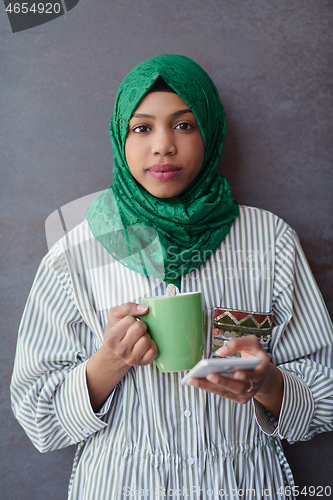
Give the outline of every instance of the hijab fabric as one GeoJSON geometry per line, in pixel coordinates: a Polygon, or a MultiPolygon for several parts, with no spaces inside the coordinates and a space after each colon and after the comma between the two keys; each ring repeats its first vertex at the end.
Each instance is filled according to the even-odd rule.
{"type": "Polygon", "coordinates": [[[115,102],[110,128],[111,141],[114,157],[114,181],[110,188],[97,198],[88,209],[86,217],[94,236],[114,258],[133,271],[161,279],[180,288],[180,277],[198,268],[212,255],[226,236],[239,211],[238,203],[232,196],[228,181],[216,172],[225,137],[226,127],[225,113],[216,88],[209,76],[199,65],[189,58],[181,55],[161,55],[142,62],[129,73],[120,86],[115,102]],[[160,76],[183,100],[193,112],[203,137],[205,152],[203,164],[199,174],[183,193],[174,198],[158,198],[152,195],[133,178],[126,161],[125,148],[129,120],[142,99],[160,76]]]}

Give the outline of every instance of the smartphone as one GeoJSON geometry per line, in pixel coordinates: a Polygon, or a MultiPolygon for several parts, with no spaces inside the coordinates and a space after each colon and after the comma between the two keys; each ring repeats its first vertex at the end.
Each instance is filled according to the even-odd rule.
{"type": "Polygon", "coordinates": [[[224,376],[230,376],[234,372],[239,369],[247,370],[254,369],[261,362],[261,358],[257,357],[246,358],[234,357],[227,357],[223,358],[202,359],[181,379],[181,384],[186,384],[190,377],[200,378],[204,378],[209,374],[207,373],[215,372],[219,373],[224,376]]]}

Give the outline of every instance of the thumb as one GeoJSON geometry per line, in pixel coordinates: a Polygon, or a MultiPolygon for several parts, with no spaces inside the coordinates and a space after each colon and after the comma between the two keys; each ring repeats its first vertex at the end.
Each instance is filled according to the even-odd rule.
{"type": "Polygon", "coordinates": [[[117,306],[113,308],[109,311],[108,322],[114,323],[119,321],[123,318],[127,316],[140,316],[146,314],[148,311],[148,306],[131,302],[127,302],[127,303],[117,306]]]}

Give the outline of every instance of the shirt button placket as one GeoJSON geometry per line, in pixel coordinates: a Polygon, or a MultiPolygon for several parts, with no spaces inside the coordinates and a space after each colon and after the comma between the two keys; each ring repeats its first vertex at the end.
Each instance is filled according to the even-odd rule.
{"type": "MultiPolygon", "coordinates": [[[[189,457],[186,461],[188,465],[193,465],[195,461],[196,460],[192,457],[189,457]]],[[[193,413],[189,410],[185,410],[184,412],[184,416],[187,418],[189,418],[192,414],[193,413]]]]}

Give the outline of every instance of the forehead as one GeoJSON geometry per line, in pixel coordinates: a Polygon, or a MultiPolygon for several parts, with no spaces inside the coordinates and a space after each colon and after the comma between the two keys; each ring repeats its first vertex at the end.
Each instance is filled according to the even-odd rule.
{"type": "Polygon", "coordinates": [[[188,110],[189,107],[178,94],[173,93],[169,92],[163,92],[159,91],[146,94],[137,107],[134,112],[132,116],[136,114],[149,114],[155,117],[160,116],[168,116],[175,112],[182,110],[188,110]]]}

